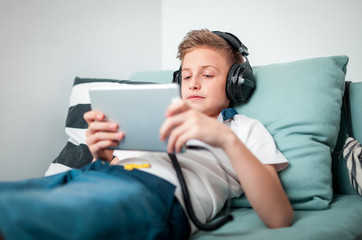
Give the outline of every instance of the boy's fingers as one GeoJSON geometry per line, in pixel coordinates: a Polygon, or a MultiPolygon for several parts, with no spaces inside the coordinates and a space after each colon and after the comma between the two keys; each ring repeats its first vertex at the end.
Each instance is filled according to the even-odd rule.
{"type": "Polygon", "coordinates": [[[166,117],[172,116],[178,114],[187,110],[190,109],[188,105],[184,101],[180,99],[175,101],[170,104],[166,111],[166,117]]]}
{"type": "Polygon", "coordinates": [[[88,146],[90,146],[98,144],[101,142],[113,141],[116,142],[121,141],[124,137],[124,133],[122,132],[111,133],[103,132],[98,132],[94,134],[89,136],[86,141],[88,146]]]}
{"type": "Polygon", "coordinates": [[[92,122],[91,124],[90,122],[89,129],[93,132],[101,131],[108,132],[113,132],[118,130],[118,125],[116,123],[110,122],[92,122]]]}
{"type": "Polygon", "coordinates": [[[103,141],[97,142],[97,143],[92,145],[89,147],[91,152],[97,152],[105,149],[110,147],[114,147],[118,146],[118,142],[117,141],[113,141],[107,140],[108,141],[103,141]]]}
{"type": "Polygon", "coordinates": [[[95,111],[89,111],[85,113],[84,113],[83,117],[88,124],[88,125],[92,122],[97,121],[101,121],[105,120],[105,115],[103,113],[95,111]]]}
{"type": "Polygon", "coordinates": [[[159,132],[160,134],[160,138],[162,141],[166,140],[166,139],[170,133],[174,128],[178,126],[184,122],[184,114],[180,114],[173,116],[166,118],[166,119],[162,125],[159,132]]]}
{"type": "Polygon", "coordinates": [[[188,124],[183,123],[185,124],[181,124],[172,130],[172,131],[168,138],[168,144],[167,149],[170,153],[174,151],[179,152],[184,144],[188,139],[189,133],[189,128],[188,124]]]}
{"type": "Polygon", "coordinates": [[[108,140],[115,141],[119,141],[123,139],[124,135],[122,132],[110,133],[103,132],[99,132],[93,135],[97,142],[98,141],[108,140]]]}

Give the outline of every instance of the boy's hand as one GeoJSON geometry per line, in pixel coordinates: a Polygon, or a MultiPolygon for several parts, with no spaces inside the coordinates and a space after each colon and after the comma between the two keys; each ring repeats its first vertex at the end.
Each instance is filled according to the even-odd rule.
{"type": "Polygon", "coordinates": [[[215,119],[195,110],[191,109],[189,105],[185,102],[180,100],[171,104],[166,111],[166,119],[160,129],[160,137],[163,142],[168,138],[168,152],[174,152],[172,151],[180,152],[184,144],[191,139],[197,139],[202,141],[215,147],[219,147],[223,148],[227,141],[229,134],[235,135],[230,129],[230,128],[222,124],[215,119]]]}
{"type": "Polygon", "coordinates": [[[88,124],[88,128],[86,132],[86,136],[87,138],[86,142],[91,153],[95,159],[101,159],[110,162],[113,158],[113,151],[106,148],[117,146],[119,141],[123,139],[124,135],[122,132],[118,132],[118,125],[115,123],[106,121],[106,116],[102,113],[95,111],[90,111],[85,113],[83,117],[88,124]]]}

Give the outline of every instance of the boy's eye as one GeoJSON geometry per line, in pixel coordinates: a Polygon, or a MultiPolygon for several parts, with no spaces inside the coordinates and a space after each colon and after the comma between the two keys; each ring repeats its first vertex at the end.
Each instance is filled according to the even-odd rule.
{"type": "Polygon", "coordinates": [[[190,79],[190,76],[185,76],[183,79],[185,80],[190,79]]]}
{"type": "Polygon", "coordinates": [[[212,78],[214,76],[212,75],[206,74],[202,75],[207,78],[212,78]]]}

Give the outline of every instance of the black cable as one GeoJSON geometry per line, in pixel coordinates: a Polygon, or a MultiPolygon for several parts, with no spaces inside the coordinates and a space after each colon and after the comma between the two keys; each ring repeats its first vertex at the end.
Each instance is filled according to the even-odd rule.
{"type": "Polygon", "coordinates": [[[226,211],[225,215],[229,215],[231,211],[231,203],[232,205],[231,196],[231,190],[230,188],[231,184],[225,168],[221,161],[215,153],[209,149],[205,147],[193,145],[189,145],[188,144],[187,149],[198,150],[204,150],[208,151],[212,156],[213,154],[214,159],[216,159],[224,174],[225,179],[227,183],[228,189],[228,196],[226,204],[226,211]]]}
{"type": "MultiPolygon", "coordinates": [[[[229,213],[230,211],[231,202],[230,195],[230,188],[229,191],[229,195],[227,203],[227,215],[218,220],[211,223],[203,223],[198,220],[195,214],[192,206],[188,189],[183,175],[182,170],[175,154],[168,154],[170,158],[177,175],[181,188],[186,209],[187,213],[189,216],[191,220],[198,229],[206,231],[211,231],[215,230],[219,228],[228,222],[232,220],[233,220],[233,216],[229,213]]],[[[197,149],[204,150],[204,149],[208,150],[208,149],[196,146],[197,147],[193,146],[188,148],[197,149]]],[[[225,173],[225,170],[217,157],[210,151],[219,162],[219,163],[224,171],[225,173]]],[[[228,183],[229,187],[229,183],[228,178],[226,178],[228,183]]]]}

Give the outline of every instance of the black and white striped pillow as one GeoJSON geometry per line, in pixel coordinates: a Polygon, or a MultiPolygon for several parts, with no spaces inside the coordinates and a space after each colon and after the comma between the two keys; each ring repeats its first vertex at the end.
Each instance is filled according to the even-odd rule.
{"type": "Polygon", "coordinates": [[[350,181],[353,187],[357,192],[360,195],[362,195],[362,145],[358,141],[351,137],[348,137],[345,142],[345,144],[343,150],[343,155],[348,171],[350,181]]]}
{"type": "Polygon", "coordinates": [[[68,137],[67,143],[58,156],[50,165],[45,174],[46,176],[58,173],[74,168],[80,168],[91,162],[92,158],[93,158],[86,144],[86,137],[85,133],[88,126],[86,122],[83,118],[83,114],[88,111],[91,110],[89,94],[89,89],[93,87],[111,87],[116,86],[118,87],[123,84],[148,84],[151,82],[144,82],[123,80],[105,79],[83,78],[76,77],[74,82],[69,101],[69,108],[65,126],[65,131],[68,137]]]}

